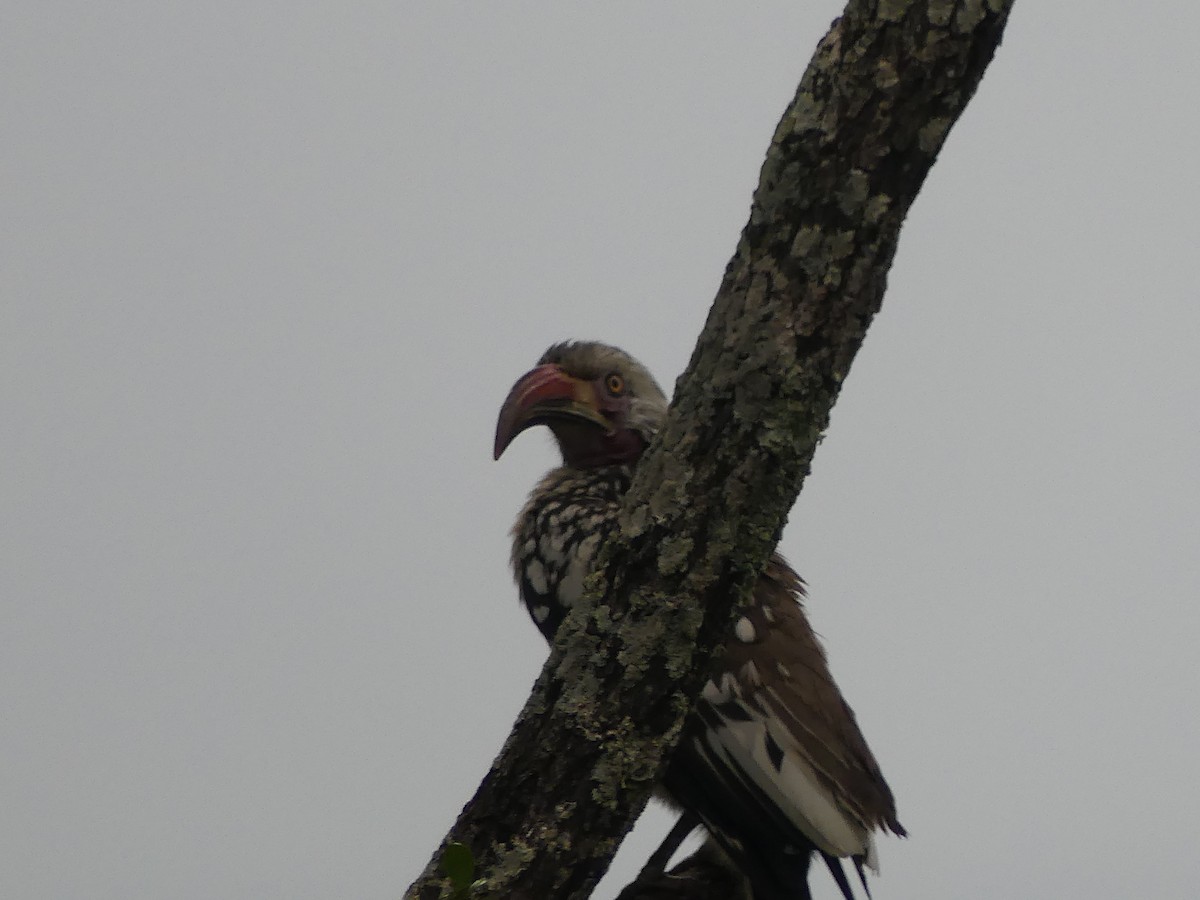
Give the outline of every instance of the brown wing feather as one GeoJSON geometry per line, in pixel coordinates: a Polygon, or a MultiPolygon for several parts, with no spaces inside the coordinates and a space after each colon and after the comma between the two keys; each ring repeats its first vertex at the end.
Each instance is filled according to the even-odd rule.
{"type": "Polygon", "coordinates": [[[778,554],[772,557],[754,592],[756,602],[742,612],[753,627],[754,639],[748,642],[737,638],[731,640],[718,664],[717,681],[726,671],[739,680],[744,699],[774,713],[787,728],[796,749],[813,768],[824,786],[867,830],[881,828],[904,836],[905,831],[896,819],[894,798],[859,728],[854,713],[844,699],[829,671],[826,655],[803,610],[804,583],[778,554]]]}

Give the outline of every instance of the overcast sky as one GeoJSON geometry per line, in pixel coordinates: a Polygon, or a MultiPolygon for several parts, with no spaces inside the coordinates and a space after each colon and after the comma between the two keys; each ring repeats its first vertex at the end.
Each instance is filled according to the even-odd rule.
{"type": "MultiPolygon", "coordinates": [[[[507,530],[530,486],[554,460],[547,436],[523,435],[499,464],[490,459],[495,415],[510,385],[553,340],[596,337],[627,347],[670,386],[685,364],[740,231],[771,131],[839,3],[291,3],[8,3],[0,23],[0,895],[13,898],[396,898],[419,871],[498,750],[546,654],[510,583],[507,530]]],[[[1196,4],[1168,3],[1020,3],[977,97],[953,132],[906,224],[885,303],[853,368],[781,546],[811,584],[810,615],[896,795],[909,840],[881,839],[876,899],[1195,897],[1199,880],[1200,416],[1196,4]]],[[[632,837],[597,897],[612,898],[656,842],[669,821],[657,812],[632,837]]],[[[834,897],[831,880],[814,872],[816,898],[834,897]]]]}

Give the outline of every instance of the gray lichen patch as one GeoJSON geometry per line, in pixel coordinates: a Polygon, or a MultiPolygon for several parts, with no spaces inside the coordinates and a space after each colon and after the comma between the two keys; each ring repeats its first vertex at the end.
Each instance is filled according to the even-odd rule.
{"type": "Polygon", "coordinates": [[[606,633],[612,628],[614,621],[611,609],[606,603],[598,603],[592,609],[589,614],[591,622],[597,633],[601,634],[606,633]]]}
{"type": "Polygon", "coordinates": [[[963,0],[958,6],[957,14],[955,15],[954,28],[959,34],[967,34],[977,27],[983,20],[989,11],[994,12],[998,11],[998,7],[984,0],[963,0]]]}
{"type": "Polygon", "coordinates": [[[877,6],[877,15],[880,20],[886,22],[898,22],[903,19],[913,5],[911,0],[880,0],[877,6]]]}
{"type": "Polygon", "coordinates": [[[590,741],[597,741],[602,739],[608,730],[603,723],[603,716],[598,714],[597,701],[600,683],[595,673],[584,671],[573,681],[565,682],[563,691],[555,708],[565,715],[574,730],[590,741]]]}
{"type": "Polygon", "coordinates": [[[830,259],[841,261],[850,256],[856,246],[856,231],[842,230],[831,235],[828,241],[828,254],[830,259]]]}
{"type": "Polygon", "coordinates": [[[518,837],[510,843],[499,843],[494,845],[492,855],[495,862],[488,869],[488,892],[501,890],[509,883],[524,872],[538,853],[538,845],[528,843],[525,839],[518,837]]]}
{"type": "Polygon", "coordinates": [[[658,570],[661,575],[669,575],[686,571],[694,545],[694,541],[686,535],[676,535],[668,538],[661,543],[658,558],[658,570]]]}
{"type": "Polygon", "coordinates": [[[822,231],[815,225],[805,225],[798,230],[791,247],[790,253],[793,258],[803,260],[810,257],[820,242],[822,231]]]}
{"type": "Polygon", "coordinates": [[[857,216],[869,197],[870,185],[870,179],[868,174],[860,169],[855,169],[850,172],[841,188],[837,193],[837,200],[839,208],[847,217],[857,216]]]}
{"type": "Polygon", "coordinates": [[[628,732],[613,741],[599,765],[593,771],[592,799],[606,808],[615,808],[619,800],[634,783],[653,784],[658,771],[657,760],[661,759],[663,744],[672,745],[678,736],[678,727],[659,737],[647,738],[636,732],[631,726],[628,732]]]}
{"type": "Polygon", "coordinates": [[[929,13],[927,13],[930,24],[936,28],[943,28],[949,24],[954,9],[957,4],[957,0],[928,0],[927,8],[929,13]]]}
{"type": "Polygon", "coordinates": [[[889,91],[899,84],[899,74],[893,64],[889,61],[885,59],[881,59],[877,65],[874,79],[874,83],[876,87],[883,91],[889,91]]]}
{"type": "Polygon", "coordinates": [[[923,152],[933,155],[940,149],[952,124],[951,120],[945,117],[938,117],[931,120],[919,129],[918,136],[918,145],[923,152]]]}
{"type": "Polygon", "coordinates": [[[869,224],[874,225],[878,224],[891,208],[892,199],[888,194],[881,193],[873,196],[866,203],[864,214],[864,221],[869,224]]]}

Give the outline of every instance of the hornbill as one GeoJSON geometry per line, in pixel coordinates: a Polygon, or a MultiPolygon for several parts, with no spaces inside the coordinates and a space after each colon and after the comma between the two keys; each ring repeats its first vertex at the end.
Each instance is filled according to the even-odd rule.
{"type": "MultiPolygon", "coordinates": [[[[717,659],[664,774],[661,792],[701,823],[749,882],[755,900],[798,900],[809,897],[807,874],[812,855],[821,854],[847,900],[854,898],[840,860],[851,857],[865,888],[864,866],[878,871],[872,831],[906,834],[897,819],[893,797],[848,705],[831,677],[824,651],[804,614],[804,583],[778,554],[773,554],[717,659]]],[[[595,342],[565,342],[550,346],[535,368],[517,380],[501,409],[493,448],[497,460],[520,431],[545,424],[556,439],[564,464],[546,474],[534,489],[513,527],[512,564],[522,602],[548,642],[571,607],[579,602],[602,541],[617,525],[617,513],[639,458],[666,417],[668,399],[645,367],[618,348],[595,342]]]]}

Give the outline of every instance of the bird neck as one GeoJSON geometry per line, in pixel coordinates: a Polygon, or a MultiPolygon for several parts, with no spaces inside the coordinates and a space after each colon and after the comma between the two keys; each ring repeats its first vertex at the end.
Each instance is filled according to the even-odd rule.
{"type": "Polygon", "coordinates": [[[631,485],[633,469],[625,465],[598,466],[584,469],[564,465],[547,472],[534,488],[518,519],[518,531],[524,522],[531,528],[537,528],[542,513],[549,508],[563,508],[581,506],[594,515],[598,514],[603,518],[615,516],[624,495],[631,485]]]}
{"type": "Polygon", "coordinates": [[[647,446],[642,436],[632,429],[625,428],[602,434],[593,424],[555,423],[553,431],[565,464],[573,468],[584,470],[608,467],[616,465],[632,465],[639,459],[647,446]]]}

